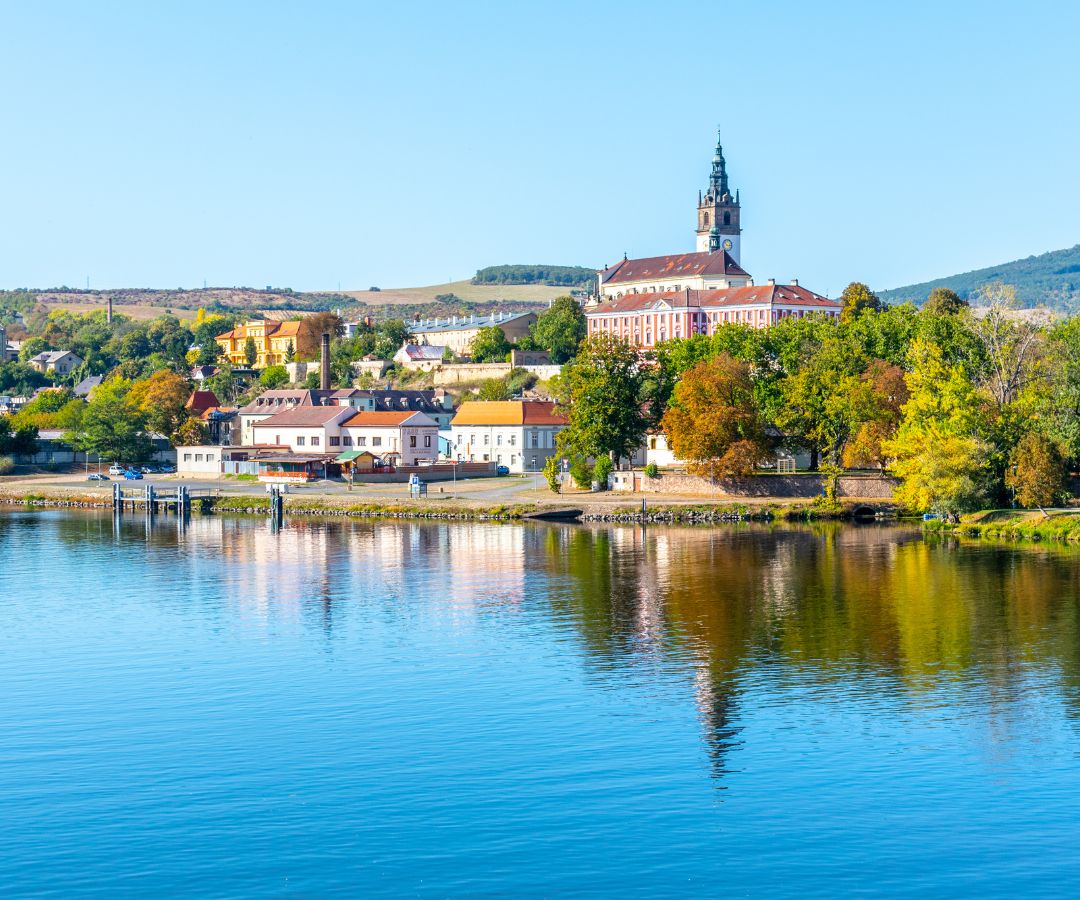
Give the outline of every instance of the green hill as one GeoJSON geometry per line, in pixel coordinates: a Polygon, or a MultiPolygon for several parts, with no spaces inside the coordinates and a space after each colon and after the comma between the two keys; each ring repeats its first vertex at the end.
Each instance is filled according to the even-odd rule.
{"type": "Polygon", "coordinates": [[[1005,263],[1000,265],[880,292],[881,298],[891,303],[915,302],[921,304],[933,288],[942,287],[950,288],[966,300],[977,301],[980,288],[992,282],[1002,282],[1015,288],[1019,301],[1026,307],[1044,306],[1058,311],[1070,313],[1080,311],[1080,244],[1072,247],[1005,263]]]}

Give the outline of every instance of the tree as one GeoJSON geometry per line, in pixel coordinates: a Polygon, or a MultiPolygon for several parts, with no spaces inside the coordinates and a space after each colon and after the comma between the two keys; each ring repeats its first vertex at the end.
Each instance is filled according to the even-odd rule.
{"type": "Polygon", "coordinates": [[[1015,309],[1015,291],[1009,286],[997,284],[984,287],[981,295],[990,302],[987,310],[975,323],[974,334],[981,343],[986,363],[986,371],[983,382],[998,408],[1002,409],[1017,399],[1021,391],[1040,376],[1041,333],[1036,324],[1029,319],[1010,315],[1010,311],[1015,309]]]}
{"type": "Polygon", "coordinates": [[[146,379],[134,382],[126,399],[139,410],[149,430],[166,436],[172,434],[188,416],[185,406],[191,395],[191,389],[186,380],[171,370],[164,368],[146,379]]]}
{"type": "Polygon", "coordinates": [[[852,411],[852,418],[860,423],[844,447],[841,460],[845,467],[886,467],[885,445],[895,434],[901,419],[901,409],[909,396],[903,370],[882,360],[874,360],[858,380],[857,384],[847,383],[848,392],[847,399],[852,411]]]}
{"type": "Polygon", "coordinates": [[[955,315],[970,307],[969,301],[964,300],[953,290],[943,287],[937,287],[932,290],[922,308],[927,313],[933,315],[955,315]]]}
{"type": "Polygon", "coordinates": [[[559,465],[556,456],[553,455],[548,457],[545,461],[543,469],[543,474],[552,492],[557,494],[561,492],[561,487],[559,465]]]}
{"type": "Polygon", "coordinates": [[[902,481],[895,498],[903,505],[917,511],[932,510],[955,520],[961,512],[978,508],[989,501],[994,492],[993,447],[987,439],[989,429],[983,401],[970,377],[961,365],[945,362],[940,347],[919,339],[911,346],[912,369],[906,379],[910,397],[902,408],[902,420],[894,438],[884,443],[883,451],[894,459],[892,470],[902,481]]]}
{"type": "Polygon", "coordinates": [[[477,394],[478,399],[484,401],[499,401],[510,400],[511,394],[505,380],[499,379],[486,379],[480,382],[477,394]]]}
{"type": "Polygon", "coordinates": [[[193,417],[188,417],[170,437],[173,446],[189,446],[207,444],[209,440],[209,430],[205,423],[193,417]]]}
{"type": "Polygon", "coordinates": [[[295,361],[295,349],[293,341],[291,339],[287,344],[285,355],[285,363],[291,363],[295,361]]]}
{"type": "Polygon", "coordinates": [[[449,346],[445,346],[443,350],[442,357],[442,361],[445,363],[452,363],[455,357],[452,348],[449,346]]]}
{"type": "Polygon", "coordinates": [[[564,296],[554,300],[549,308],[540,314],[531,329],[530,335],[536,346],[549,352],[553,363],[562,364],[573,358],[587,331],[585,316],[580,304],[570,296],[564,296]]]}
{"type": "Polygon", "coordinates": [[[23,341],[19,353],[19,361],[25,363],[40,353],[50,349],[48,342],[42,337],[38,336],[34,336],[23,341]]]}
{"type": "Polygon", "coordinates": [[[262,386],[267,389],[279,389],[290,382],[288,371],[283,365],[270,366],[263,370],[259,377],[259,381],[262,386]]]}
{"type": "Polygon", "coordinates": [[[130,384],[120,379],[114,379],[99,387],[94,397],[87,406],[79,432],[70,432],[64,437],[77,449],[119,462],[135,462],[148,458],[152,452],[152,444],[146,432],[146,423],[142,410],[129,398],[130,384]]]}
{"type": "Polygon", "coordinates": [[[0,416],[0,454],[32,455],[36,452],[37,446],[38,429],[34,425],[15,426],[9,416],[0,416]]]}
{"type": "Polygon", "coordinates": [[[846,324],[853,322],[865,312],[879,312],[883,306],[882,301],[870,289],[867,285],[859,282],[852,282],[844,290],[839,298],[842,304],[841,315],[841,323],[846,324]]]}
{"type": "Polygon", "coordinates": [[[258,351],[253,337],[250,336],[246,338],[244,346],[244,357],[248,367],[253,367],[258,357],[258,351]]]}
{"type": "Polygon", "coordinates": [[[511,348],[502,329],[496,325],[488,327],[480,328],[470,344],[470,356],[474,362],[500,362],[504,361],[511,348]]]}
{"type": "Polygon", "coordinates": [[[567,427],[559,434],[558,445],[561,453],[591,457],[609,454],[617,459],[631,456],[641,445],[647,424],[641,405],[643,377],[637,354],[629,345],[610,335],[600,334],[584,341],[577,356],[554,381],[553,388],[559,409],[568,419],[567,427]]]}
{"type": "Polygon", "coordinates": [[[1006,473],[1005,484],[1014,494],[1018,503],[1025,508],[1042,508],[1055,505],[1066,495],[1066,470],[1062,454],[1054,442],[1038,431],[1030,431],[1023,436],[1010,455],[1010,467],[1006,473]]]}
{"type": "Polygon", "coordinates": [[[687,462],[688,472],[715,479],[751,473],[766,451],[765,427],[756,404],[749,365],[725,353],[709,361],[700,362],[684,374],[674,390],[672,404],[662,419],[662,429],[675,456],[687,462]]]}

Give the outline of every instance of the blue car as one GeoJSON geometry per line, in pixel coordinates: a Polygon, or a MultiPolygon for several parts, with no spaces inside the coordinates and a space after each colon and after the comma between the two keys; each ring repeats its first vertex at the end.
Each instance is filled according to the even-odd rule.
{"type": "Polygon", "coordinates": [[[143,480],[143,474],[136,470],[132,469],[124,472],[123,477],[127,480],[143,480]]]}

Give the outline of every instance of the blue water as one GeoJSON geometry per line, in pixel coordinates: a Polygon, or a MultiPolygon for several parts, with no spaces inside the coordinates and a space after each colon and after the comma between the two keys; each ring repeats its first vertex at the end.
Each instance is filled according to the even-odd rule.
{"type": "Polygon", "coordinates": [[[278,533],[261,521],[196,517],[182,533],[174,520],[39,512],[0,513],[0,882],[5,896],[352,896],[469,895],[1068,896],[1080,881],[1080,556],[1066,551],[927,541],[911,529],[606,529],[452,524],[291,522],[278,533]]]}

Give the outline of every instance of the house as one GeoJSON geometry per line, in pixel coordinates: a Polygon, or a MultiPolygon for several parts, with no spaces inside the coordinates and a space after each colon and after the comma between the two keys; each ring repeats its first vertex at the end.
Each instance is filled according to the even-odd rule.
{"type": "Polygon", "coordinates": [[[453,452],[459,461],[480,462],[491,461],[507,467],[512,473],[534,472],[542,469],[547,458],[556,454],[556,435],[566,426],[566,419],[555,411],[555,404],[549,401],[468,401],[462,404],[451,423],[453,452]]]}
{"type": "Polygon", "coordinates": [[[252,444],[256,446],[270,445],[289,448],[293,452],[314,455],[338,455],[341,445],[341,424],[352,417],[356,411],[349,406],[333,405],[298,405],[279,412],[252,424],[253,439],[252,444]]]}
{"type": "Polygon", "coordinates": [[[251,426],[284,410],[302,406],[334,405],[351,407],[355,411],[405,411],[422,412],[431,417],[443,428],[448,427],[453,414],[452,397],[443,390],[370,390],[352,388],[331,391],[286,389],[267,390],[238,411],[238,432],[234,435],[240,444],[250,446],[256,442],[251,426]]]}
{"type": "Polygon", "coordinates": [[[358,450],[369,450],[387,462],[408,466],[412,466],[434,462],[438,457],[438,423],[432,418],[421,412],[400,411],[359,411],[340,426],[340,447],[343,452],[358,450]]]}
{"type": "Polygon", "coordinates": [[[215,393],[209,390],[194,390],[185,403],[185,409],[193,416],[200,419],[206,411],[212,409],[220,408],[220,402],[215,393]]]}
{"type": "Polygon", "coordinates": [[[59,350],[54,351],[44,351],[29,359],[28,364],[37,371],[44,373],[54,373],[65,377],[83,364],[83,359],[71,351],[59,350]]]}
{"type": "Polygon", "coordinates": [[[190,379],[196,382],[202,382],[220,373],[220,369],[216,366],[210,365],[196,365],[190,371],[190,379]]]}
{"type": "Polygon", "coordinates": [[[416,371],[429,371],[443,365],[445,352],[450,348],[445,346],[426,344],[405,343],[393,356],[393,362],[405,369],[416,371]]]}
{"type": "Polygon", "coordinates": [[[95,376],[89,376],[76,385],[73,390],[75,397],[83,399],[87,399],[94,389],[96,389],[103,382],[103,376],[97,375],[95,376]]]}
{"type": "Polygon", "coordinates": [[[526,336],[537,319],[537,313],[506,313],[499,312],[489,315],[452,316],[445,319],[419,319],[410,324],[409,328],[414,343],[449,347],[455,355],[468,356],[472,342],[482,328],[495,327],[501,328],[507,340],[513,343],[526,336]]]}
{"type": "Polygon", "coordinates": [[[252,365],[258,369],[284,364],[290,355],[312,358],[319,353],[318,338],[307,319],[290,321],[252,320],[214,338],[233,366],[245,366],[249,364],[247,358],[247,340],[251,339],[255,347],[255,359],[252,365]]]}

